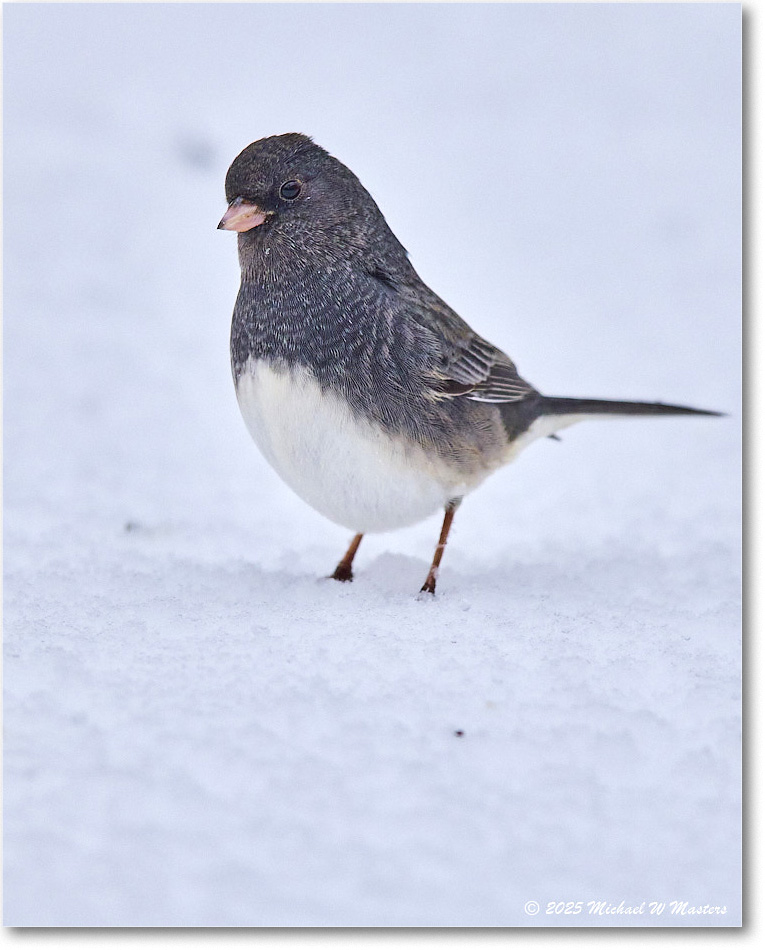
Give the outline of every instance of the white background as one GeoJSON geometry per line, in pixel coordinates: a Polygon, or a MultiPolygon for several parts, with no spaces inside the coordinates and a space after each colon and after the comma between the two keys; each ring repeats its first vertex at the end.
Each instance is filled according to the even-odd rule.
{"type": "Polygon", "coordinates": [[[740,12],[738,5],[14,6],[5,8],[5,79],[6,925],[365,926],[728,925],[739,920],[740,12]],[[628,420],[581,426],[535,446],[466,502],[458,515],[434,604],[415,600],[438,533],[438,518],[410,530],[364,539],[353,586],[322,582],[349,538],[295,499],[256,453],[239,418],[228,368],[228,323],[239,277],[233,237],[217,232],[225,170],[237,151],[261,135],[304,130],[351,167],[374,195],[422,276],[479,331],[511,354],[524,377],[548,394],[660,399],[726,410],[727,419],[628,420]],[[525,901],[623,900],[727,905],[725,918],[528,918],[525,901]]]}

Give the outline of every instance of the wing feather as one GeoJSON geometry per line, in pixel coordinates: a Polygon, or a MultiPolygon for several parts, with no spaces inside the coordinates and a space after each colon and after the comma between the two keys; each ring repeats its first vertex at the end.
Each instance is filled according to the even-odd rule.
{"type": "Polygon", "coordinates": [[[436,398],[463,398],[484,403],[508,403],[521,401],[538,391],[522,378],[510,358],[502,351],[474,332],[468,324],[424,283],[411,268],[407,281],[396,282],[391,276],[389,283],[395,294],[405,320],[411,320],[425,331],[433,363],[429,371],[432,381],[432,392],[436,398]]]}
{"type": "Polygon", "coordinates": [[[512,361],[500,350],[473,333],[462,347],[454,349],[442,372],[447,382],[454,381],[459,385],[459,392],[447,386],[443,393],[448,396],[462,395],[471,400],[489,403],[503,403],[520,401],[537,391],[521,377],[512,361]]]}

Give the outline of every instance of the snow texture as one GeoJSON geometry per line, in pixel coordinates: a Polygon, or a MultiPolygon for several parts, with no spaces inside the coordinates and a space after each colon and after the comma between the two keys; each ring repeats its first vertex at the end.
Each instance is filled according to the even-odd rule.
{"type": "Polygon", "coordinates": [[[740,924],[740,8],[716,4],[534,5],[11,5],[5,7],[5,924],[19,926],[734,926],[740,924]],[[296,499],[259,457],[238,414],[228,363],[228,327],[239,276],[233,237],[218,231],[226,166],[250,140],[284,131],[305,131],[348,164],[372,192],[423,277],[480,332],[509,352],[525,377],[547,394],[659,399],[723,410],[729,416],[586,423],[535,445],[471,496],[459,511],[434,602],[416,600],[439,531],[439,520],[364,540],[351,586],[325,580],[350,538],[296,499]],[[569,914],[547,914],[548,902],[593,900],[725,906],[726,914],[569,914]]]}

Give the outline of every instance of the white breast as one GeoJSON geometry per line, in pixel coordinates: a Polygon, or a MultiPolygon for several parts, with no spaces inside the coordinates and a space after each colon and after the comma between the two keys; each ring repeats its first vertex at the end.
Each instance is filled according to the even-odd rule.
{"type": "Polygon", "coordinates": [[[421,447],[390,436],[374,423],[366,423],[355,417],[342,399],[322,389],[306,369],[278,370],[266,362],[251,360],[237,383],[237,399],[247,427],[264,456],[281,477],[303,500],[329,519],[356,532],[386,531],[416,523],[443,507],[450,500],[473,488],[482,478],[468,484],[444,463],[427,457],[421,447]]]}

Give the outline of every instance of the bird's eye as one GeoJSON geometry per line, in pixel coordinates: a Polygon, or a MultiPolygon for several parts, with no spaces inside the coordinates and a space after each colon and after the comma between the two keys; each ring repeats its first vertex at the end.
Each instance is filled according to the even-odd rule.
{"type": "Polygon", "coordinates": [[[297,180],[289,180],[281,185],[279,193],[282,199],[293,200],[298,197],[302,190],[302,184],[297,180]]]}

